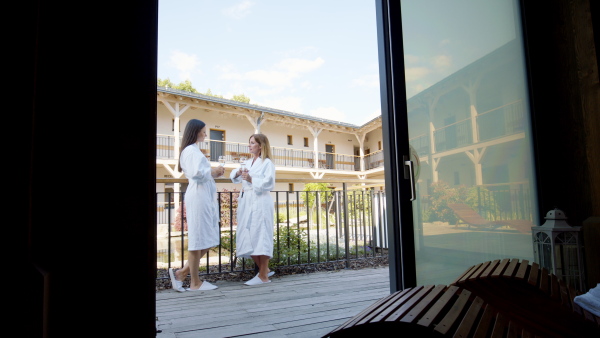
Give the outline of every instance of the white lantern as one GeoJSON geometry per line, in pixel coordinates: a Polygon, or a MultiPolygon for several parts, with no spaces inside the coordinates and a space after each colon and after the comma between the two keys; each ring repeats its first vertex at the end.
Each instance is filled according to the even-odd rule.
{"type": "Polygon", "coordinates": [[[555,208],[549,211],[545,217],[546,221],[543,225],[532,227],[532,232],[534,247],[534,255],[536,260],[540,267],[545,268],[569,285],[583,291],[585,284],[583,266],[583,241],[581,237],[581,226],[570,226],[566,221],[567,218],[563,211],[555,208]]]}

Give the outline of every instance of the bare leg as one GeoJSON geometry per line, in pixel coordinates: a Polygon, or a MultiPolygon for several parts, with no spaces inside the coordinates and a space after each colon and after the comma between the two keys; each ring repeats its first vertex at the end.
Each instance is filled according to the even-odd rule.
{"type": "Polygon", "coordinates": [[[258,275],[260,279],[264,282],[268,281],[268,273],[270,272],[269,265],[270,258],[268,256],[264,255],[259,255],[261,256],[251,256],[259,268],[259,273],[258,275]]]}
{"type": "Polygon", "coordinates": [[[253,260],[257,268],[260,269],[260,256],[251,256],[251,257],[253,260]]]}
{"type": "Polygon", "coordinates": [[[200,250],[188,251],[188,260],[185,264],[183,268],[175,271],[175,276],[178,281],[183,281],[188,274],[190,275],[190,288],[197,289],[201,286],[202,282],[201,282],[198,274],[199,268],[200,260],[209,249],[200,250]]]}

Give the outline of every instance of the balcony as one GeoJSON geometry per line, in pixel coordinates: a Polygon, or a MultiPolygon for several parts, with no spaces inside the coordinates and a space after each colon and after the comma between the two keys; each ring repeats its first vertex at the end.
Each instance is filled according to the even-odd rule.
{"type": "MultiPolygon", "coordinates": [[[[434,130],[433,135],[435,153],[439,153],[456,149],[478,143],[498,139],[517,134],[524,131],[526,125],[525,112],[523,101],[519,100],[485,112],[472,117],[461,120],[434,130]],[[472,132],[474,124],[476,127],[476,133],[472,132]]],[[[425,156],[432,153],[430,137],[427,133],[410,138],[409,142],[420,156],[425,156]]]]}
{"type": "MultiPolygon", "coordinates": [[[[361,157],[354,155],[323,152],[317,152],[315,157],[315,151],[299,149],[279,147],[272,147],[273,162],[279,167],[284,167],[304,169],[316,169],[343,171],[361,171],[361,157]]],[[[238,163],[241,157],[249,158],[250,156],[247,143],[243,143],[223,141],[208,140],[200,143],[200,149],[211,162],[217,162],[220,156],[225,156],[227,163],[238,163]]],[[[174,137],[170,135],[157,135],[157,159],[168,160],[175,159],[174,148],[174,137]]],[[[365,170],[374,169],[379,167],[383,167],[383,153],[380,151],[369,155],[365,156],[365,170]]]]}

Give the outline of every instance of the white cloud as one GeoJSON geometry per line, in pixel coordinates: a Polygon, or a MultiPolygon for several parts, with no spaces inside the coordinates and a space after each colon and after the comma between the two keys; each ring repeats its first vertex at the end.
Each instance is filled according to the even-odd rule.
{"type": "Polygon", "coordinates": [[[369,75],[365,75],[359,78],[355,79],[352,80],[352,86],[378,88],[380,84],[379,80],[379,76],[376,74],[371,74],[369,75]]]}
{"type": "Polygon", "coordinates": [[[268,88],[264,87],[252,86],[250,87],[246,87],[248,92],[257,97],[269,97],[280,93],[283,91],[283,87],[270,87],[268,88]]]}
{"type": "Polygon", "coordinates": [[[176,50],[171,52],[168,65],[177,69],[179,72],[180,79],[184,80],[188,79],[191,80],[191,75],[196,69],[199,65],[200,61],[199,63],[197,56],[193,54],[189,54],[176,50]]]}
{"type": "Polygon", "coordinates": [[[226,8],[223,10],[223,14],[234,19],[241,19],[249,15],[251,12],[250,7],[254,6],[254,2],[246,0],[245,0],[233,6],[226,8]]]}
{"type": "Polygon", "coordinates": [[[300,83],[300,87],[303,89],[310,89],[312,88],[312,84],[308,81],[302,81],[304,82],[300,83]]]}
{"type": "Polygon", "coordinates": [[[269,70],[253,70],[245,73],[242,77],[244,80],[248,80],[253,81],[270,86],[279,87],[285,87],[291,85],[293,78],[297,76],[296,74],[285,72],[269,70]]]}
{"type": "Polygon", "coordinates": [[[346,115],[345,113],[341,111],[334,107],[320,107],[310,111],[309,114],[310,115],[326,119],[342,122],[347,120],[346,115]]]}
{"type": "Polygon", "coordinates": [[[369,114],[367,113],[366,115],[362,115],[359,117],[361,118],[356,121],[351,123],[358,125],[362,125],[376,118],[377,117],[381,116],[381,110],[378,108],[377,108],[369,114]]]}
{"type": "Polygon", "coordinates": [[[405,64],[414,64],[418,63],[420,59],[418,56],[409,54],[405,54],[404,57],[405,64]]]}
{"type": "Polygon", "coordinates": [[[446,55],[438,55],[434,57],[433,56],[432,61],[433,65],[437,68],[447,68],[452,65],[452,59],[450,56],[446,55]]]}
{"type": "Polygon", "coordinates": [[[323,65],[325,61],[320,57],[318,57],[314,60],[310,60],[294,58],[289,58],[285,59],[278,63],[275,67],[283,70],[286,72],[293,74],[298,74],[302,73],[309,72],[318,68],[323,65]]]}
{"type": "Polygon", "coordinates": [[[406,81],[409,82],[417,81],[421,79],[427,75],[431,72],[429,68],[423,67],[409,67],[405,69],[405,73],[406,81]]]}
{"type": "Polygon", "coordinates": [[[255,104],[267,107],[272,108],[283,110],[290,112],[301,113],[302,109],[301,110],[302,98],[296,97],[283,97],[285,98],[273,99],[268,99],[255,104]]]}
{"type": "Polygon", "coordinates": [[[429,88],[430,84],[428,83],[419,83],[417,84],[408,85],[407,88],[407,98],[409,99],[413,96],[419,93],[428,88],[429,88]]]}
{"type": "MultiPolygon", "coordinates": [[[[217,67],[221,73],[219,79],[244,81],[248,81],[272,87],[268,90],[275,91],[279,91],[286,87],[291,87],[295,79],[300,77],[305,73],[315,70],[324,64],[324,60],[321,57],[311,60],[292,58],[285,59],[274,65],[269,69],[262,69],[254,70],[243,73],[237,72],[231,64],[217,67]]],[[[305,81],[300,85],[305,87],[309,84],[305,81]]]]}

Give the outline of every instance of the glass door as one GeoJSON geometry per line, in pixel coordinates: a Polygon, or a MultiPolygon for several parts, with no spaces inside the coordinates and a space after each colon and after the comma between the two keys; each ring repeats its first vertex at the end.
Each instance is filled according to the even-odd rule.
{"type": "Polygon", "coordinates": [[[396,235],[397,256],[390,268],[394,275],[392,290],[416,285],[449,284],[472,265],[496,259],[513,258],[533,260],[531,226],[540,224],[535,217],[537,208],[527,83],[518,0],[486,2],[471,0],[447,1],[443,0],[385,2],[378,2],[378,18],[382,88],[382,117],[392,152],[394,141],[396,159],[385,168],[390,171],[388,185],[396,184],[399,189],[397,200],[388,201],[388,210],[394,210],[393,204],[399,206],[396,222],[388,229],[396,235]]]}

